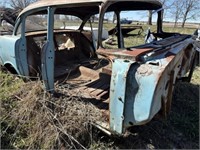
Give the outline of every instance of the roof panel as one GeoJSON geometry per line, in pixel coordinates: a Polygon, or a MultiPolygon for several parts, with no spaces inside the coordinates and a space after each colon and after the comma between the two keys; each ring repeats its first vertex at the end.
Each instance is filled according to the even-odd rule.
{"type": "Polygon", "coordinates": [[[161,7],[161,2],[160,4],[159,0],[41,0],[39,1],[34,3],[25,8],[20,14],[20,15],[29,11],[34,10],[38,8],[40,8],[52,6],[70,5],[74,5],[75,7],[79,6],[81,7],[83,5],[90,5],[92,6],[97,5],[102,3],[115,2],[124,2],[128,1],[133,2],[145,2],[154,4],[161,7]]]}

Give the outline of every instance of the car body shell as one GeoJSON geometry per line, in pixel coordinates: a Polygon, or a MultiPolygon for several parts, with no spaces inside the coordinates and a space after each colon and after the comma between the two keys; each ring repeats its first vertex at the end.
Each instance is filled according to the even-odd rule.
{"type": "MultiPolygon", "coordinates": [[[[79,68],[79,72],[83,73],[85,79],[98,79],[98,84],[102,87],[92,87],[92,82],[85,85],[85,89],[79,88],[84,92],[84,96],[99,92],[92,99],[104,99],[100,96],[104,93],[109,95],[105,100],[108,107],[104,108],[100,111],[106,119],[103,121],[96,121],[95,125],[108,134],[124,134],[127,128],[136,125],[141,125],[147,123],[154,117],[159,114],[164,116],[169,112],[171,104],[171,99],[174,85],[178,79],[182,79],[188,71],[193,70],[193,62],[196,52],[194,42],[191,35],[184,35],[173,33],[166,33],[162,31],[162,26],[161,11],[158,12],[157,32],[156,34],[161,40],[130,48],[124,48],[122,38],[119,31],[118,37],[119,49],[109,49],[103,48],[102,41],[103,20],[105,11],[116,11],[136,9],[145,10],[157,10],[162,8],[161,2],[154,0],[90,0],[72,0],[68,1],[64,0],[44,0],[35,3],[29,6],[22,11],[17,18],[14,30],[12,35],[8,35],[0,36],[0,61],[1,65],[14,68],[17,74],[28,77],[32,76],[31,72],[37,69],[33,67],[39,64],[40,70],[36,70],[40,75],[41,79],[44,83],[46,90],[50,92],[55,92],[54,84],[55,82],[55,69],[58,69],[55,63],[61,61],[61,55],[65,53],[55,51],[55,42],[54,38],[55,34],[67,33],[72,34],[76,37],[78,42],[85,41],[81,48],[88,44],[85,49],[94,49],[89,52],[97,60],[96,56],[101,56],[109,62],[109,67],[103,68],[98,72],[93,69],[82,66],[74,66],[79,68]],[[92,15],[99,13],[98,32],[96,47],[91,38],[88,43],[86,32],[74,32],[61,29],[58,31],[54,31],[54,13],[61,13],[72,14],[77,16],[83,20],[83,22],[79,29],[83,29],[86,22],[92,15]],[[26,33],[25,28],[25,18],[32,14],[39,14],[47,12],[47,20],[48,26],[45,33],[46,37],[46,41],[40,50],[33,54],[32,49],[34,46],[30,41],[31,38],[37,36],[43,36],[43,31],[31,33],[26,33]],[[16,33],[20,30],[21,34],[16,33]],[[84,37],[81,35],[84,33],[84,37]]],[[[117,22],[119,28],[120,30],[120,21],[117,22]]],[[[88,55],[87,60],[91,60],[88,55]]],[[[97,107],[103,106],[103,103],[97,107]]],[[[70,59],[71,53],[68,59],[70,59]]]]}

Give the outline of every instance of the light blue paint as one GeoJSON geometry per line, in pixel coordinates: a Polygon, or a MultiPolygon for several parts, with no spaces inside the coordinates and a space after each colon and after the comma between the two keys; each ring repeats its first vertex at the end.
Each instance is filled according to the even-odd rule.
{"type": "Polygon", "coordinates": [[[157,81],[155,74],[153,73],[150,75],[143,76],[141,75],[137,72],[136,75],[136,79],[137,83],[139,86],[139,88],[135,98],[133,110],[132,111],[134,112],[135,124],[139,122],[143,122],[148,120],[150,117],[151,108],[153,100],[154,92],[156,87],[157,81]]]}
{"type": "Polygon", "coordinates": [[[146,75],[141,72],[144,70],[138,71],[138,70],[142,65],[136,62],[129,61],[129,62],[122,59],[116,59],[113,63],[111,82],[110,95],[110,129],[116,133],[121,134],[125,131],[127,127],[134,125],[138,125],[142,124],[151,120],[155,114],[159,111],[160,107],[159,107],[154,106],[155,110],[152,110],[152,105],[158,105],[160,106],[161,102],[154,103],[154,96],[158,81],[157,74],[161,73],[160,66],[155,66],[148,64],[144,64],[148,71],[146,75]]]}
{"type": "Polygon", "coordinates": [[[26,42],[25,31],[26,27],[25,22],[25,17],[22,17],[21,28],[21,38],[16,42],[15,46],[16,54],[16,58],[18,58],[17,63],[18,61],[19,72],[20,70],[21,75],[25,76],[29,76],[29,70],[27,56],[27,51],[26,42]]]}
{"type": "Polygon", "coordinates": [[[54,13],[55,9],[53,9],[50,7],[48,7],[48,25],[47,38],[47,42],[43,48],[42,51],[42,62],[41,66],[42,70],[42,78],[44,82],[46,90],[49,91],[53,91],[54,89],[54,59],[55,55],[54,48],[53,34],[54,24],[54,13]]]}
{"type": "Polygon", "coordinates": [[[155,68],[155,71],[153,68],[149,68],[151,74],[141,74],[138,72],[138,68],[142,66],[138,63],[134,63],[130,68],[127,77],[126,91],[125,106],[125,112],[124,129],[130,126],[135,125],[141,124],[151,119],[152,118],[151,113],[151,108],[153,103],[154,93],[156,87],[157,81],[155,74],[156,73],[158,73],[159,67],[155,68]]]}
{"type": "Polygon", "coordinates": [[[110,96],[110,129],[115,132],[120,133],[122,133],[123,129],[124,111],[125,96],[126,90],[125,92],[126,86],[126,81],[127,73],[132,62],[130,61],[126,61],[122,59],[115,59],[112,66],[112,75],[111,79],[110,96]]]}
{"type": "Polygon", "coordinates": [[[16,45],[16,41],[20,40],[19,39],[19,37],[4,35],[5,36],[0,36],[0,53],[1,61],[1,65],[9,64],[13,66],[17,72],[18,73],[20,73],[18,66],[19,59],[16,58],[16,53],[15,49],[16,45]]]}

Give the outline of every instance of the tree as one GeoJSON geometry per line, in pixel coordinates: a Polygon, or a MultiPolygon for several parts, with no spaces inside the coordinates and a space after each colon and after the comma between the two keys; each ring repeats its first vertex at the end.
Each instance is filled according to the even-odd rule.
{"type": "Polygon", "coordinates": [[[11,24],[12,25],[14,25],[16,19],[18,15],[22,10],[23,9],[30,4],[39,0],[5,0],[0,3],[3,6],[1,7],[0,8],[0,23],[3,19],[4,20],[11,24]],[[9,8],[5,8],[6,4],[7,5],[11,6],[9,8]]]}
{"type": "Polygon", "coordinates": [[[170,10],[171,10],[174,4],[173,5],[174,1],[175,0],[169,0],[171,1],[167,0],[161,0],[161,3],[163,6],[164,11],[162,15],[163,15],[162,18],[164,18],[169,15],[167,15],[169,11],[170,10]]]}
{"type": "MultiPolygon", "coordinates": [[[[167,0],[161,0],[162,6],[165,7],[166,1],[167,0]]],[[[162,20],[164,17],[164,11],[162,14],[162,20]]]]}
{"type": "Polygon", "coordinates": [[[175,0],[172,5],[171,10],[170,8],[170,12],[174,18],[174,27],[177,27],[177,22],[178,24],[179,19],[181,19],[182,10],[183,6],[182,0],[175,0]]]}
{"type": "Polygon", "coordinates": [[[183,18],[181,27],[183,28],[185,26],[185,22],[189,19],[194,19],[199,12],[198,11],[200,8],[199,4],[199,0],[182,0],[183,5],[182,10],[182,18],[183,18]]]}
{"type": "Polygon", "coordinates": [[[9,5],[15,10],[19,12],[29,5],[30,4],[39,0],[6,0],[7,4],[9,5]]]}
{"type": "Polygon", "coordinates": [[[160,0],[160,1],[164,8],[166,6],[166,2],[168,1],[165,0],[160,0]]]}
{"type": "Polygon", "coordinates": [[[5,7],[6,3],[6,1],[1,1],[0,4],[1,9],[3,7],[5,7]]]}
{"type": "MultiPolygon", "coordinates": [[[[153,13],[152,15],[152,10],[149,10],[148,13],[148,23],[146,24],[151,25],[152,25],[152,17],[153,13]]],[[[162,4],[163,8],[166,8],[170,6],[169,4],[168,6],[167,0],[160,0],[161,4],[162,4]]],[[[165,15],[163,14],[162,14],[163,16],[165,15]]],[[[163,18],[163,17],[162,16],[162,18],[163,18]]]]}
{"type": "Polygon", "coordinates": [[[150,25],[152,25],[152,10],[149,10],[148,13],[148,20],[147,24],[150,25]]]}
{"type": "Polygon", "coordinates": [[[117,16],[115,12],[114,11],[113,16],[112,23],[115,23],[115,20],[117,20],[117,16]]]}

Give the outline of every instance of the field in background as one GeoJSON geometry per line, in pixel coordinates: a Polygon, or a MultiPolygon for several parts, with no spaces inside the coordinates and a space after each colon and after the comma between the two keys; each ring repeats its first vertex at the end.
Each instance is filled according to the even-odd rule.
{"type": "MultiPolygon", "coordinates": [[[[123,149],[181,149],[199,149],[199,99],[200,77],[200,67],[197,65],[191,83],[177,83],[174,93],[171,112],[166,119],[155,119],[146,125],[133,127],[125,137],[109,137],[103,133],[92,129],[86,124],[93,121],[95,117],[102,117],[95,114],[95,108],[91,105],[87,110],[88,104],[79,99],[73,98],[68,95],[67,91],[62,91],[62,89],[58,89],[63,95],[62,97],[53,99],[42,89],[43,85],[38,81],[24,83],[20,78],[0,70],[0,100],[1,104],[0,108],[1,136],[1,149],[22,148],[20,149],[35,148],[40,149],[61,148],[65,147],[70,148],[84,148],[80,146],[80,144],[91,149],[112,149],[116,148],[123,149]],[[55,112],[51,112],[49,108],[51,108],[55,106],[55,112]],[[74,137],[79,141],[78,143],[72,138],[74,137]],[[64,142],[70,144],[68,145],[60,144],[64,142]],[[56,102],[52,104],[50,101],[56,102]]],[[[164,27],[164,31],[178,32],[191,34],[194,32],[194,28],[178,28],[164,27]]],[[[151,26],[152,32],[155,28],[155,26],[151,26]]],[[[148,27],[144,26],[144,32],[148,27]]],[[[142,34],[141,42],[144,38],[142,34]]]]}
{"type": "MultiPolygon", "coordinates": [[[[126,48],[136,46],[143,44],[145,44],[145,37],[147,33],[147,30],[150,29],[150,32],[154,32],[154,34],[157,30],[157,29],[156,25],[148,25],[145,23],[135,23],[133,22],[132,24],[128,24],[122,25],[128,27],[128,26],[132,27],[134,26],[138,26],[142,27],[142,31],[141,29],[137,29],[130,32],[126,35],[124,35],[124,44],[126,48]]],[[[184,28],[178,27],[173,27],[173,24],[168,23],[167,25],[163,26],[163,31],[166,32],[176,33],[187,34],[193,34],[197,28],[196,29],[194,24],[191,28],[188,27],[184,28]]],[[[112,39],[112,44],[105,44],[107,40],[106,39],[104,43],[103,41],[103,46],[106,48],[117,48],[117,36],[113,34],[114,35],[109,35],[109,39],[112,39]]],[[[116,24],[104,22],[103,28],[108,31],[109,31],[115,27],[116,25],[116,24]]],[[[93,23],[93,26],[96,27],[97,27],[97,23],[93,23]]],[[[187,24],[185,25],[187,26],[187,24]]]]}

